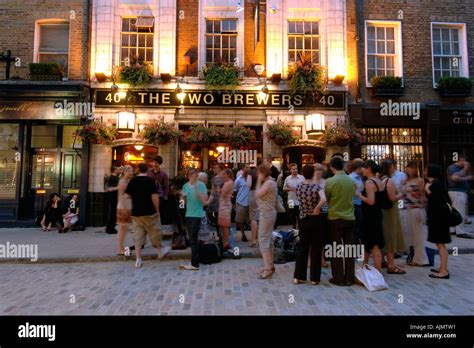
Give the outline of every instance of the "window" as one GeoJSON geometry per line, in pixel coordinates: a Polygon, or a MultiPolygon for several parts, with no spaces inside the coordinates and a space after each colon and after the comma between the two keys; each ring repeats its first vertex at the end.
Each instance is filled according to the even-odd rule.
{"type": "Polygon", "coordinates": [[[44,63],[57,63],[62,66],[64,75],[67,75],[68,67],[69,43],[69,23],[46,23],[39,25],[39,41],[37,58],[37,62],[44,63]]]}
{"type": "Polygon", "coordinates": [[[366,56],[367,78],[368,85],[370,84],[370,80],[375,76],[402,76],[402,66],[400,23],[368,22],[366,25],[366,56]]]}
{"type": "Polygon", "coordinates": [[[154,19],[151,17],[141,17],[139,18],[122,18],[121,47],[121,64],[127,65],[136,61],[142,63],[153,64],[153,50],[154,28],[154,19]]]}
{"type": "Polygon", "coordinates": [[[33,148],[57,148],[57,126],[51,125],[32,125],[31,146],[33,148]]]}
{"type": "Polygon", "coordinates": [[[288,48],[289,52],[288,61],[289,63],[297,61],[299,56],[303,51],[311,55],[313,64],[320,65],[320,45],[319,26],[319,22],[315,21],[288,21],[288,48]]]}
{"type": "Polygon", "coordinates": [[[436,84],[442,77],[458,77],[467,75],[467,70],[464,65],[467,64],[467,59],[465,47],[465,34],[463,25],[437,24],[432,24],[432,39],[433,61],[433,65],[434,83],[436,84]]]}
{"type": "Polygon", "coordinates": [[[224,62],[231,63],[233,64],[237,54],[237,19],[226,19],[224,20],[206,20],[206,63],[210,64],[224,62]]]}
{"type": "Polygon", "coordinates": [[[372,160],[380,164],[385,158],[391,158],[395,159],[399,170],[403,171],[407,164],[411,161],[416,161],[419,163],[420,173],[422,173],[423,155],[423,139],[421,128],[369,128],[365,129],[367,140],[365,144],[362,144],[361,150],[363,159],[372,160]]]}
{"type": "Polygon", "coordinates": [[[19,124],[2,124],[0,127],[0,135],[2,139],[0,143],[0,200],[14,200],[16,196],[17,179],[19,176],[19,164],[17,154],[19,143],[19,124]]]}

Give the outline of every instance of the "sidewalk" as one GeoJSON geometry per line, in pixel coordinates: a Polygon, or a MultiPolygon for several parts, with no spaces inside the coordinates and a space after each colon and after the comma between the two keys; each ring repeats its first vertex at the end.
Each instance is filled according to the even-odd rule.
{"type": "MultiPolygon", "coordinates": [[[[56,231],[44,232],[38,228],[0,228],[0,244],[38,244],[38,263],[96,262],[107,261],[117,261],[134,260],[134,255],[133,251],[131,257],[116,256],[116,235],[109,235],[104,232],[104,228],[96,227],[90,227],[83,231],[77,231],[60,234],[56,231]]],[[[450,253],[456,248],[459,254],[474,254],[474,239],[466,239],[453,236],[453,241],[448,246],[450,253]]],[[[249,247],[249,243],[240,242],[240,232],[237,232],[235,238],[242,258],[250,258],[261,257],[258,249],[249,247]]],[[[190,260],[191,253],[189,248],[185,250],[172,250],[165,259],[180,260],[190,260]]],[[[157,254],[148,241],[143,251],[143,259],[157,259],[157,254]]],[[[165,245],[171,246],[171,226],[164,226],[163,236],[165,245]]],[[[0,258],[0,263],[31,263],[31,260],[0,258]]],[[[126,245],[133,245],[132,234],[127,234],[126,245]]],[[[289,226],[280,226],[277,230],[288,230],[289,226]]],[[[469,227],[469,232],[474,232],[474,224],[469,227]]],[[[248,230],[245,235],[251,236],[248,230]]]]}

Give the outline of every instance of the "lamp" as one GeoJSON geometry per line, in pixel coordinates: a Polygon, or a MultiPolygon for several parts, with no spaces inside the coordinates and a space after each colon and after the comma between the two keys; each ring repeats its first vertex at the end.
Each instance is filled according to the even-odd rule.
{"type": "Polygon", "coordinates": [[[325,117],[323,114],[319,114],[315,113],[316,114],[310,114],[305,116],[306,128],[306,133],[309,135],[320,135],[324,133],[325,129],[325,117]]]}
{"type": "Polygon", "coordinates": [[[239,0],[237,4],[236,12],[238,13],[244,10],[244,8],[241,4],[241,0],[239,0]]]}
{"type": "Polygon", "coordinates": [[[183,90],[179,85],[179,83],[178,83],[176,88],[175,91],[177,97],[181,102],[182,104],[184,99],[185,98],[186,94],[183,90]]]}
{"type": "Polygon", "coordinates": [[[265,85],[264,85],[259,93],[259,95],[263,97],[267,95],[269,92],[269,90],[265,81],[265,85]]]}
{"type": "Polygon", "coordinates": [[[135,145],[134,147],[137,151],[141,151],[144,147],[143,145],[135,145]]]}
{"type": "Polygon", "coordinates": [[[258,76],[261,76],[265,70],[265,66],[262,64],[254,64],[253,67],[253,69],[258,76]]]}
{"type": "Polygon", "coordinates": [[[332,80],[333,83],[337,85],[341,85],[343,82],[345,78],[345,76],[343,75],[336,75],[332,80]]]}
{"type": "Polygon", "coordinates": [[[218,153],[220,153],[224,152],[225,148],[224,146],[218,146],[216,149],[218,153]]]}
{"type": "Polygon", "coordinates": [[[135,121],[136,115],[134,112],[128,111],[119,111],[118,113],[117,111],[116,122],[116,127],[118,132],[129,133],[133,133],[135,130],[135,121]]]}

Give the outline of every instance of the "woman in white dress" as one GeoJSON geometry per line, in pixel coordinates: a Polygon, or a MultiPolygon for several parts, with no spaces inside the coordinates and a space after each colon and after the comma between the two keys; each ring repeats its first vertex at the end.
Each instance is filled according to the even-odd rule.
{"type": "Polygon", "coordinates": [[[123,175],[120,180],[118,186],[118,193],[117,216],[117,221],[119,228],[117,235],[117,244],[118,248],[117,255],[125,255],[128,250],[124,246],[125,238],[128,231],[131,220],[131,214],[132,204],[131,199],[126,197],[125,192],[127,188],[128,184],[132,178],[134,174],[133,169],[130,165],[126,165],[123,169],[123,175]]]}

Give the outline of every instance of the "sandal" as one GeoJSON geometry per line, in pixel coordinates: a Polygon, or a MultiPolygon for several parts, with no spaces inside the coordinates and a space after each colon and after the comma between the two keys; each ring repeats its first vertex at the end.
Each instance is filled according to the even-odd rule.
{"type": "Polygon", "coordinates": [[[431,278],[438,279],[450,279],[450,277],[449,273],[443,276],[437,274],[431,273],[433,274],[429,274],[430,279],[431,278]]]}
{"type": "Polygon", "coordinates": [[[406,274],[406,271],[403,270],[396,266],[392,268],[391,269],[387,267],[387,273],[390,274],[406,274]]]}
{"type": "Polygon", "coordinates": [[[413,261],[411,261],[407,262],[408,267],[409,266],[420,267],[425,266],[420,264],[419,264],[413,261]]]}
{"type": "Polygon", "coordinates": [[[264,270],[264,272],[258,276],[258,279],[264,280],[267,279],[272,279],[273,275],[273,274],[272,270],[264,270]]]}
{"type": "MultiPolygon", "coordinates": [[[[273,275],[276,271],[275,265],[274,267],[273,265],[271,269],[272,273],[273,275]]],[[[265,269],[263,269],[259,272],[261,273],[265,272],[265,269]]]]}

